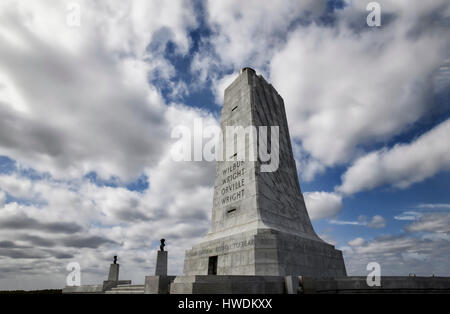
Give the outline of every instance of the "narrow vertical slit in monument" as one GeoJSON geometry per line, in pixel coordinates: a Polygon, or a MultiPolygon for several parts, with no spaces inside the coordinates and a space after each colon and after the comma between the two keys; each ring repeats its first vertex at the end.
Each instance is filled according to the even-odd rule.
{"type": "Polygon", "coordinates": [[[236,106],[231,110],[232,112],[238,108],[238,106],[236,106]]]}
{"type": "Polygon", "coordinates": [[[217,264],[218,256],[211,256],[209,257],[208,270],[208,275],[217,275],[217,264]]]}
{"type": "Polygon", "coordinates": [[[233,208],[227,211],[228,214],[232,213],[236,211],[236,208],[233,208]]]}

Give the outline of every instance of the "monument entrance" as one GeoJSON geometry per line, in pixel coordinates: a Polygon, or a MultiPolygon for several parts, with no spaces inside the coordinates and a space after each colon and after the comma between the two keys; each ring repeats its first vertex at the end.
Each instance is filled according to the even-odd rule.
{"type": "Polygon", "coordinates": [[[217,262],[218,256],[210,256],[209,259],[208,271],[208,275],[217,275],[217,262]]]}

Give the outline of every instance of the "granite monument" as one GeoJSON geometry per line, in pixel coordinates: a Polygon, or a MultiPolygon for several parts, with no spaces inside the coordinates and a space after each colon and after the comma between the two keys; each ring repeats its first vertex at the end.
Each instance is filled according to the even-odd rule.
{"type": "MultiPolygon", "coordinates": [[[[195,245],[185,253],[184,276],[202,275],[304,276],[316,277],[338,277],[347,276],[342,253],[318,237],[310,221],[300,187],[291,142],[283,99],[272,85],[250,68],[244,68],[236,79],[225,91],[220,125],[225,142],[235,139],[227,139],[225,128],[229,126],[241,126],[245,128],[249,126],[278,126],[279,134],[278,142],[271,142],[272,137],[260,137],[253,143],[255,151],[259,151],[259,146],[264,145],[273,150],[278,150],[279,164],[277,170],[264,172],[260,170],[264,164],[259,158],[253,161],[248,158],[239,161],[235,153],[231,159],[223,148],[223,161],[217,161],[213,204],[210,230],[202,242],[195,245]]],[[[249,150],[249,139],[245,147],[249,150]]]]}

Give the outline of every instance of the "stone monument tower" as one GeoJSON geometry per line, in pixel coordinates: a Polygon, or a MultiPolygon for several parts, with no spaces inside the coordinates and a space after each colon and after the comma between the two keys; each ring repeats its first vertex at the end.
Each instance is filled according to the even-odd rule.
{"type": "Polygon", "coordinates": [[[313,277],[341,277],[346,275],[342,252],[320,239],[315,232],[309,218],[299,184],[296,166],[293,155],[283,99],[274,88],[252,69],[244,68],[236,79],[225,91],[221,120],[221,128],[224,135],[226,126],[258,127],[263,126],[278,126],[279,138],[277,142],[271,141],[271,136],[262,137],[255,143],[257,152],[261,144],[279,152],[279,165],[275,172],[264,172],[260,170],[264,163],[260,158],[253,160],[238,160],[235,155],[222,157],[226,160],[217,162],[214,197],[210,231],[201,242],[186,252],[184,266],[184,275],[249,275],[276,276],[299,275],[313,277]]]}

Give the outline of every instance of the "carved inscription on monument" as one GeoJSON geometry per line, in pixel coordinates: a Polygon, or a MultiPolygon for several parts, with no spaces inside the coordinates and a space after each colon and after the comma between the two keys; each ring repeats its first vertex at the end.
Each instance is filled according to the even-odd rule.
{"type": "Polygon", "coordinates": [[[228,165],[221,170],[222,177],[221,180],[221,184],[222,184],[219,188],[220,197],[219,206],[224,206],[228,204],[239,200],[243,198],[245,193],[245,180],[246,166],[244,161],[236,161],[228,165]]]}
{"type": "Polygon", "coordinates": [[[254,240],[252,239],[248,239],[250,240],[245,240],[229,244],[223,243],[220,245],[215,247],[205,248],[201,249],[201,250],[185,252],[187,253],[185,254],[191,257],[204,255],[217,254],[227,252],[231,250],[247,248],[248,247],[253,247],[254,245],[254,240]]]}

